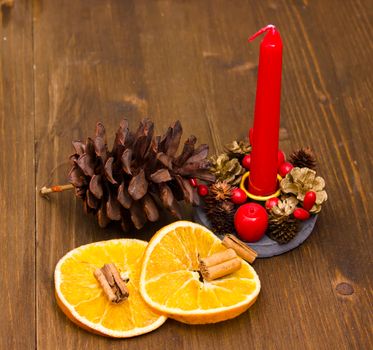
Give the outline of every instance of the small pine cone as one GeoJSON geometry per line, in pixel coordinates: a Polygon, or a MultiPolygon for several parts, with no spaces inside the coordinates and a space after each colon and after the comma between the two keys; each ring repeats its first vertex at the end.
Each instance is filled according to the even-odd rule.
{"type": "Polygon", "coordinates": [[[225,146],[226,149],[231,157],[243,158],[244,156],[245,155],[251,152],[252,148],[248,140],[244,139],[245,140],[236,141],[236,140],[229,144],[225,146]]]}
{"type": "Polygon", "coordinates": [[[204,207],[208,217],[213,227],[216,232],[231,232],[233,216],[234,216],[234,204],[230,200],[231,191],[233,187],[225,181],[217,181],[210,186],[208,195],[204,197],[204,207]],[[225,231],[228,227],[229,231],[225,231]]]}
{"type": "Polygon", "coordinates": [[[273,215],[269,215],[268,227],[266,233],[268,237],[280,244],[285,244],[291,241],[297,234],[299,229],[298,225],[298,221],[294,218],[290,216],[280,216],[280,217],[273,215]]]}
{"type": "MultiPolygon", "coordinates": [[[[301,168],[295,167],[281,180],[280,184],[280,188],[283,193],[288,194],[292,197],[294,196],[293,203],[297,200],[303,202],[308,191],[314,191],[316,194],[316,201],[314,206],[310,210],[311,213],[317,213],[321,210],[321,206],[328,198],[327,193],[324,188],[325,188],[325,180],[321,177],[316,175],[316,171],[312,170],[308,168],[301,168]]],[[[291,215],[291,212],[284,212],[280,214],[272,210],[275,214],[279,216],[283,214],[291,215]]],[[[286,199],[289,201],[289,198],[286,199]]],[[[295,205],[293,208],[295,209],[295,205]]]]}
{"type": "Polygon", "coordinates": [[[230,159],[229,154],[224,153],[217,156],[213,156],[210,160],[211,166],[209,170],[215,176],[217,180],[221,181],[225,181],[232,185],[237,185],[240,183],[242,176],[245,172],[245,169],[241,165],[239,159],[235,158],[230,159]]]}
{"type": "Polygon", "coordinates": [[[316,160],[313,151],[309,148],[300,148],[300,149],[293,152],[290,156],[290,163],[292,163],[294,167],[304,168],[305,167],[310,169],[315,170],[316,166],[316,160]]]}
{"type": "Polygon", "coordinates": [[[209,210],[207,210],[207,215],[210,221],[212,226],[213,232],[219,235],[223,235],[225,234],[234,232],[235,228],[234,227],[234,221],[235,207],[233,203],[229,201],[219,201],[221,202],[216,202],[215,206],[211,206],[209,210]]]}
{"type": "Polygon", "coordinates": [[[273,206],[271,210],[272,215],[279,217],[284,216],[288,216],[292,214],[296,208],[296,207],[298,203],[298,199],[294,196],[290,195],[291,196],[282,196],[280,200],[278,201],[277,205],[273,206]]]}
{"type": "Polygon", "coordinates": [[[231,193],[233,187],[225,181],[218,181],[216,182],[210,186],[210,191],[209,191],[216,201],[223,201],[229,199],[230,199],[231,193]]]}

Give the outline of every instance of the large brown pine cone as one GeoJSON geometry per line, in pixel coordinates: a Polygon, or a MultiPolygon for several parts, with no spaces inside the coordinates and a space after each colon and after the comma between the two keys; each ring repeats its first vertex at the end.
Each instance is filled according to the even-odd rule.
{"type": "Polygon", "coordinates": [[[73,142],[75,153],[70,158],[73,165],[69,175],[69,182],[75,186],[75,194],[83,200],[85,211],[96,214],[100,227],[104,227],[111,221],[120,221],[123,229],[127,232],[132,222],[136,229],[142,228],[147,221],[154,222],[159,219],[159,208],[164,207],[177,218],[181,217],[178,201],[183,200],[188,203],[199,204],[199,198],[197,192],[189,183],[188,179],[194,177],[208,182],[216,180],[208,170],[210,165],[207,159],[208,153],[208,145],[203,144],[195,148],[196,137],[191,136],[186,140],[181,155],[176,156],[182,134],[182,126],[178,120],[163,136],[154,136],[154,123],[145,118],[140,124],[135,133],[130,132],[127,119],[121,122],[114,141],[112,151],[108,151],[105,129],[101,123],[97,123],[95,137],[87,139],[85,143],[78,141],[73,142]]]}

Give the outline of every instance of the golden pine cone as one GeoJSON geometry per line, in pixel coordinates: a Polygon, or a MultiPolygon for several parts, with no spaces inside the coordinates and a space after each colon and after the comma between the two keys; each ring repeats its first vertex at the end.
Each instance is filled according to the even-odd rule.
{"type": "Polygon", "coordinates": [[[241,158],[245,155],[251,152],[252,148],[248,140],[244,139],[245,140],[236,141],[236,140],[229,144],[225,146],[225,148],[231,156],[241,158]]]}
{"type": "Polygon", "coordinates": [[[318,213],[321,209],[321,205],[328,199],[327,193],[324,188],[325,188],[325,180],[321,177],[316,175],[316,171],[308,168],[301,168],[295,167],[281,180],[280,185],[281,191],[284,193],[294,195],[298,200],[302,202],[305,196],[308,191],[314,191],[316,194],[316,201],[314,205],[309,212],[313,213],[318,213]]]}
{"type": "Polygon", "coordinates": [[[295,210],[298,203],[298,199],[296,197],[292,196],[282,196],[281,198],[276,205],[271,208],[271,211],[272,215],[279,217],[284,216],[290,216],[294,211],[295,210]]]}
{"type": "Polygon", "coordinates": [[[211,157],[211,165],[210,169],[211,173],[215,175],[217,180],[221,181],[225,181],[232,185],[237,185],[240,183],[243,173],[244,175],[245,169],[241,165],[237,158],[230,159],[226,152],[217,156],[211,157]]]}

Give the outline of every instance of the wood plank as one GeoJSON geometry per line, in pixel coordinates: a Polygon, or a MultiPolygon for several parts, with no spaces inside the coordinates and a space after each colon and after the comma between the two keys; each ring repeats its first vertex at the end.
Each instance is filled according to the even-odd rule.
{"type": "MultiPolygon", "coordinates": [[[[126,115],[133,124],[147,114],[156,121],[158,131],[162,130],[178,117],[182,122],[187,136],[190,132],[219,152],[223,144],[244,135],[252,121],[255,92],[258,43],[246,44],[247,36],[266,23],[274,22],[280,29],[285,43],[282,115],[281,125],[286,136],[283,144],[286,151],[302,145],[312,145],[319,157],[319,173],[326,178],[330,199],[320,216],[316,231],[302,247],[284,256],[255,262],[255,267],[260,275],[263,287],[260,298],[250,311],[233,320],[214,325],[189,326],[169,320],[162,328],[148,335],[120,342],[94,336],[77,328],[62,315],[52,298],[53,285],[51,281],[55,264],[68,250],[85,243],[120,236],[117,228],[99,229],[92,219],[84,216],[79,202],[69,192],[46,200],[37,198],[37,283],[38,347],[44,349],[59,348],[72,349],[82,347],[125,349],[134,346],[153,349],[170,347],[186,349],[215,348],[256,348],[260,349],[317,348],[359,349],[372,347],[372,315],[367,312],[371,303],[371,251],[365,248],[372,243],[372,218],[369,200],[372,189],[371,171],[372,155],[363,151],[371,148],[372,123],[371,48],[366,42],[373,31],[369,22],[369,2],[305,1],[290,4],[285,1],[244,2],[240,1],[95,1],[66,1],[62,7],[60,1],[36,2],[34,7],[35,83],[37,185],[64,182],[68,168],[66,161],[71,149],[70,140],[92,135],[95,122],[101,118],[112,136],[120,119],[126,115]],[[354,289],[351,295],[342,295],[344,286],[344,282],[354,289]]],[[[144,230],[138,237],[147,237],[152,232],[144,230]]]]}
{"type": "MultiPolygon", "coordinates": [[[[276,15],[287,19],[281,28],[287,33],[288,46],[285,54],[283,107],[286,125],[294,145],[310,144],[319,154],[319,169],[327,181],[330,200],[320,218],[318,229],[307,244],[290,256],[282,257],[295,259],[294,264],[298,288],[287,292],[289,300],[297,299],[299,313],[287,321],[293,323],[301,315],[307,314],[298,335],[311,347],[366,348],[372,341],[368,324],[372,324],[372,317],[364,312],[371,302],[366,286],[372,285],[369,263],[372,259],[371,252],[363,247],[372,239],[367,233],[371,230],[371,215],[363,216],[367,211],[365,193],[372,192],[371,179],[368,175],[372,157],[361,152],[364,148],[362,144],[355,148],[354,144],[369,142],[367,133],[372,134],[369,112],[364,111],[367,105],[350,113],[344,106],[350,98],[352,84],[365,92],[354,91],[352,95],[368,96],[372,93],[364,88],[371,73],[367,54],[361,55],[367,48],[362,41],[357,40],[353,44],[359,47],[360,52],[346,47],[345,38],[340,32],[352,33],[360,29],[357,21],[346,22],[346,18],[351,16],[350,6],[340,6],[335,2],[305,2],[296,6],[278,5],[276,15]],[[351,80],[347,82],[342,74],[335,74],[336,67],[351,68],[359,61],[360,74],[362,79],[357,85],[351,80]],[[336,292],[336,285],[345,282],[351,284],[356,292],[352,295],[344,298],[336,292]],[[355,132],[355,137],[351,137],[351,128],[357,130],[367,126],[365,133],[355,132]],[[307,313],[313,302],[318,305],[312,313],[307,313]],[[303,266],[315,262],[314,270],[303,266]],[[313,321],[318,323],[317,332],[312,326],[313,321]]],[[[269,13],[258,10],[265,23],[269,19],[269,13]]],[[[291,282],[289,275],[286,285],[291,282]]]]}
{"type": "MultiPolygon", "coordinates": [[[[129,119],[133,128],[137,128],[137,122],[146,115],[154,115],[149,109],[147,86],[144,82],[144,67],[139,38],[141,34],[137,28],[141,26],[141,21],[137,18],[134,5],[130,2],[114,3],[98,1],[85,2],[72,2],[61,11],[59,1],[44,3],[42,10],[35,9],[35,63],[36,69],[35,94],[36,98],[37,182],[39,187],[47,183],[60,183],[65,181],[68,170],[67,159],[72,150],[70,141],[93,134],[96,120],[103,120],[111,139],[120,121],[124,116],[129,119]],[[99,22],[104,26],[103,30],[96,30],[99,22]]],[[[55,347],[57,338],[60,347],[75,348],[82,344],[92,347],[102,346],[112,342],[103,338],[95,337],[78,329],[58,310],[55,301],[51,298],[53,273],[56,262],[69,250],[84,243],[123,236],[118,228],[110,227],[104,230],[99,229],[93,218],[84,216],[80,201],[76,200],[71,193],[64,193],[58,196],[50,196],[50,202],[38,197],[37,204],[37,233],[39,248],[37,253],[38,299],[38,347],[48,349],[55,347]]],[[[166,114],[155,116],[158,131],[162,131],[178,117],[166,114]]],[[[143,345],[145,337],[128,341],[128,344],[138,344],[142,347],[151,347],[153,340],[149,340],[143,345]]],[[[165,334],[157,344],[166,346],[167,340],[172,336],[172,329],[162,329],[165,334]]],[[[187,134],[192,130],[187,124],[185,132],[187,134]]],[[[142,238],[147,231],[135,236],[142,238]]],[[[153,232],[161,223],[152,228],[153,232]]],[[[193,111],[197,115],[203,112],[193,111]]],[[[196,136],[207,134],[207,131],[196,136]]]]}
{"type": "Polygon", "coordinates": [[[0,349],[35,349],[35,238],[34,233],[35,211],[34,145],[33,82],[32,27],[31,6],[26,3],[20,3],[11,8],[4,6],[0,7],[0,71],[1,75],[0,92],[0,147],[1,151],[0,162],[0,219],[1,223],[0,238],[2,243],[0,247],[1,294],[0,303],[1,314],[0,323],[0,349]]]}

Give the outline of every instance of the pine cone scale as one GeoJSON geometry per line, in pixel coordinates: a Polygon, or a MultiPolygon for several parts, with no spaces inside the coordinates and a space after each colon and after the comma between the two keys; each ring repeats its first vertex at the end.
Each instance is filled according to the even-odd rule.
{"type": "Polygon", "coordinates": [[[90,182],[89,183],[89,189],[92,194],[98,199],[101,199],[103,195],[103,191],[101,183],[100,184],[101,175],[93,175],[90,182]]]}
{"type": "Polygon", "coordinates": [[[97,210],[99,205],[99,201],[97,199],[90,191],[91,190],[87,190],[86,193],[86,197],[87,205],[91,208],[95,210],[97,210]]]}
{"type": "Polygon", "coordinates": [[[155,183],[167,182],[172,180],[172,178],[168,169],[159,169],[154,173],[150,175],[151,180],[155,183]]]}
{"type": "Polygon", "coordinates": [[[77,166],[73,165],[72,169],[70,171],[68,176],[69,182],[77,188],[79,188],[85,186],[87,182],[86,181],[83,171],[77,166]]]}
{"type": "Polygon", "coordinates": [[[117,221],[121,219],[120,203],[119,203],[113,195],[114,194],[109,193],[109,198],[107,204],[106,210],[107,214],[107,217],[111,220],[117,221]]]}
{"type": "Polygon", "coordinates": [[[96,136],[93,141],[95,152],[97,156],[97,157],[101,158],[103,163],[105,163],[107,159],[107,146],[103,138],[99,136],[96,136]]]}
{"type": "Polygon", "coordinates": [[[159,212],[156,205],[153,200],[149,194],[146,194],[143,198],[142,200],[143,208],[147,218],[150,222],[154,222],[158,221],[159,217],[159,212]]]}
{"type": "Polygon", "coordinates": [[[147,193],[148,187],[148,183],[146,179],[145,178],[145,174],[143,169],[141,169],[139,173],[131,179],[131,180],[128,187],[128,192],[135,201],[139,200],[140,199],[147,193]]]}
{"type": "Polygon", "coordinates": [[[133,199],[132,198],[128,192],[128,190],[124,183],[125,182],[122,182],[118,189],[118,192],[117,199],[122,206],[126,209],[128,209],[131,207],[133,199]]]}
{"type": "Polygon", "coordinates": [[[97,217],[98,223],[101,228],[105,228],[110,222],[110,220],[107,216],[104,204],[98,211],[97,213],[97,217]]]}
{"type": "Polygon", "coordinates": [[[85,146],[83,142],[79,141],[73,141],[72,143],[75,151],[77,155],[81,156],[82,155],[85,153],[85,146]]]}
{"type": "Polygon", "coordinates": [[[170,138],[168,144],[166,148],[167,150],[166,154],[171,157],[174,157],[179,147],[181,139],[182,133],[182,127],[180,122],[176,121],[173,128],[172,127],[170,138]]]}
{"type": "Polygon", "coordinates": [[[209,163],[206,159],[208,155],[209,148],[207,144],[202,144],[196,149],[191,157],[186,160],[187,165],[189,163],[203,162],[205,159],[207,164],[208,163],[209,163]]]}
{"type": "Polygon", "coordinates": [[[180,156],[175,159],[174,164],[178,167],[182,166],[186,161],[188,159],[193,155],[194,149],[195,144],[197,140],[195,136],[192,135],[186,140],[181,154],[180,155],[180,156]]]}
{"type": "Polygon", "coordinates": [[[124,172],[129,175],[132,175],[131,167],[132,151],[131,149],[125,149],[121,157],[121,161],[124,172]]]}
{"type": "Polygon", "coordinates": [[[112,157],[110,157],[106,162],[104,166],[105,176],[109,182],[115,185],[117,182],[113,177],[113,166],[114,158],[112,157]]]}
{"type": "Polygon", "coordinates": [[[175,175],[175,178],[179,186],[183,193],[185,202],[190,204],[193,203],[193,189],[188,180],[184,179],[179,175],[175,175]]]}
{"type": "Polygon", "coordinates": [[[78,158],[76,162],[79,167],[83,172],[86,176],[93,176],[94,174],[94,165],[92,159],[90,159],[89,155],[85,153],[78,158]]]}

